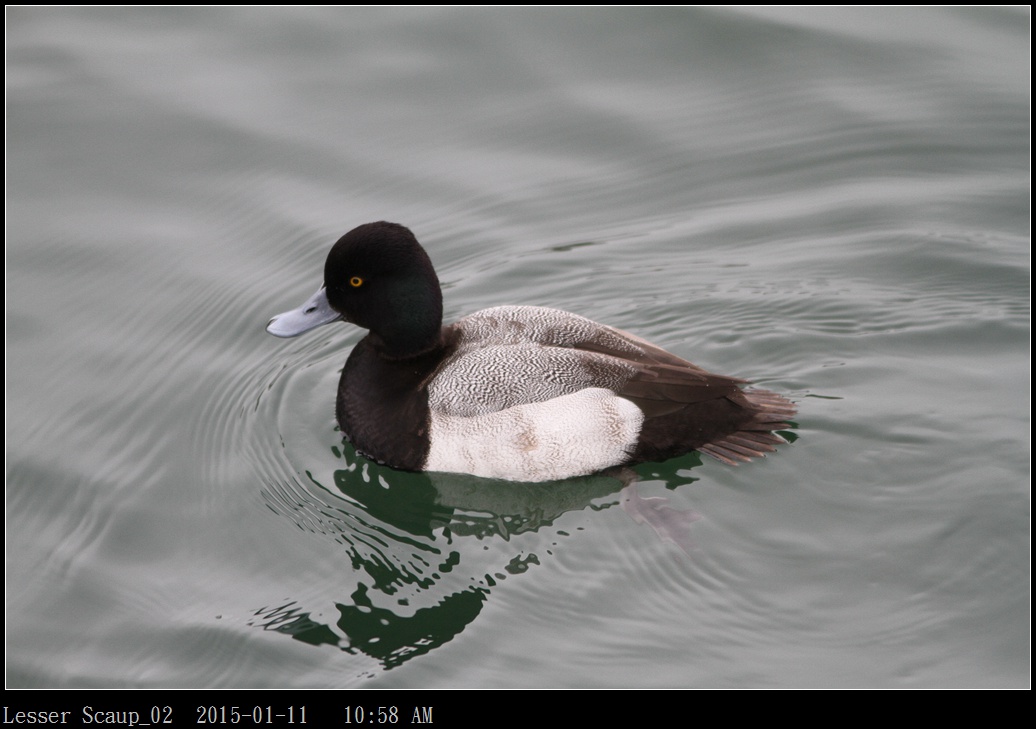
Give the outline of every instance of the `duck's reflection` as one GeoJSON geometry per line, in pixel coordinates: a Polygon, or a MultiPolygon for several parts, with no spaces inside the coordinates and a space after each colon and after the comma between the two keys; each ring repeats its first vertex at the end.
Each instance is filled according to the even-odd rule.
{"type": "Polygon", "coordinates": [[[445,596],[440,603],[432,607],[419,609],[410,616],[396,615],[393,611],[373,605],[363,585],[351,596],[352,604],[335,604],[340,615],[334,627],[314,621],[308,612],[304,612],[292,603],[256,613],[259,626],[289,635],[294,639],[314,645],[334,645],[349,653],[363,653],[377,660],[388,670],[448,642],[474,620],[481,610],[488,594],[487,590],[475,588],[445,596]]]}
{"type": "MultiPolygon", "coordinates": [[[[465,475],[402,472],[376,466],[347,447],[333,450],[345,465],[331,474],[330,483],[324,483],[308,472],[309,484],[296,483],[264,490],[269,508],[293,519],[301,529],[326,534],[345,547],[353,568],[356,585],[346,601],[334,603],[339,616],[333,623],[320,621],[294,601],[257,610],[251,623],[313,645],[333,645],[349,653],[364,653],[390,669],[451,640],[476,618],[497,583],[540,563],[545,536],[551,545],[568,534],[553,526],[565,513],[621,507],[637,522],[649,524],[661,538],[687,549],[687,525],[695,516],[669,507],[666,497],[641,497],[636,491],[636,476],[631,470],[538,484],[493,481],[465,475]]],[[[661,478],[688,484],[687,467],[701,463],[695,459],[661,478]]]]}

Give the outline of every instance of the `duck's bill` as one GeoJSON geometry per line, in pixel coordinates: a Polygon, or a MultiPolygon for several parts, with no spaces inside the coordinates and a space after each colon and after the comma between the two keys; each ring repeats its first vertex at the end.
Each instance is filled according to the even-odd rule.
{"type": "Polygon", "coordinates": [[[279,314],[271,319],[266,328],[267,332],[278,337],[293,337],[320,326],[326,324],[343,319],[342,315],[332,309],[328,301],[325,288],[323,286],[301,306],[290,311],[279,314]]]}

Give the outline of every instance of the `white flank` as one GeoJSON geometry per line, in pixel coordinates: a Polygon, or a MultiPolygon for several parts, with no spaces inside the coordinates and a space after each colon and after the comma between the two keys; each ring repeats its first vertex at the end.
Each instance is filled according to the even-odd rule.
{"type": "Polygon", "coordinates": [[[432,413],[430,432],[431,447],[425,466],[428,471],[467,473],[481,477],[536,482],[564,479],[598,471],[625,462],[636,443],[643,421],[643,414],[634,404],[603,388],[590,388],[545,402],[519,405],[500,411],[468,417],[432,413]]]}

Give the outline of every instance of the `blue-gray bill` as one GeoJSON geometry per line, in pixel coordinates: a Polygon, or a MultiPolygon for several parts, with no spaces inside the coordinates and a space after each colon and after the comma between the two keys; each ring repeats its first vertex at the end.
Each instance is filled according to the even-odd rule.
{"type": "Polygon", "coordinates": [[[321,288],[298,308],[277,315],[268,322],[266,331],[272,335],[285,338],[293,337],[320,326],[344,319],[340,313],[331,308],[327,298],[325,286],[321,288]]]}

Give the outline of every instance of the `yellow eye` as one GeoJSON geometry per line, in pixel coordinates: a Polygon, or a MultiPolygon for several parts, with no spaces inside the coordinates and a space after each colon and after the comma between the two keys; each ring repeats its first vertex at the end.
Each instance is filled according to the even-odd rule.
{"type": "Polygon", "coordinates": [[[364,281],[363,277],[354,276],[349,279],[349,283],[351,287],[357,288],[363,285],[364,281]]]}

